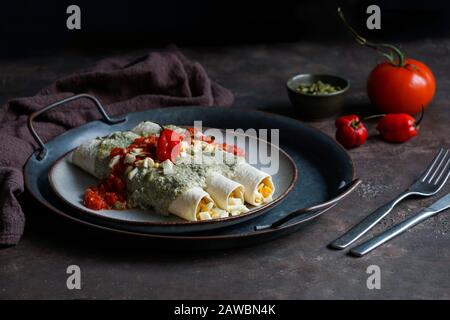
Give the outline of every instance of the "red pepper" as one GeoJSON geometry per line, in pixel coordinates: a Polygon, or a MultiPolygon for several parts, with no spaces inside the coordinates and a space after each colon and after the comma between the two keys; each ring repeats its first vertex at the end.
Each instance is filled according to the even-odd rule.
{"type": "Polygon", "coordinates": [[[160,134],[160,136],[158,140],[156,154],[158,158],[161,162],[170,159],[173,163],[175,160],[180,153],[181,142],[182,140],[182,136],[172,130],[168,129],[164,129],[160,134]]]}
{"type": "Polygon", "coordinates": [[[237,156],[245,156],[245,152],[240,148],[235,145],[229,145],[225,143],[223,143],[220,147],[221,149],[225,151],[233,154],[237,156]]]}
{"type": "Polygon", "coordinates": [[[146,149],[152,149],[150,148],[156,147],[157,143],[158,137],[151,135],[152,136],[136,138],[130,146],[128,146],[128,149],[137,148],[142,148],[146,151],[149,151],[146,149]]]}
{"type": "Polygon", "coordinates": [[[338,118],[335,123],[337,129],[336,134],[336,140],[341,143],[344,147],[348,149],[360,146],[365,142],[368,136],[368,132],[366,128],[358,116],[354,115],[347,115],[338,118]]]}
{"type": "Polygon", "coordinates": [[[212,143],[215,141],[215,137],[214,136],[210,136],[202,135],[201,137],[201,141],[211,144],[212,143]]]}
{"type": "Polygon", "coordinates": [[[215,141],[215,137],[213,136],[209,136],[205,135],[202,133],[198,134],[199,132],[199,130],[197,128],[193,127],[188,127],[187,129],[189,134],[190,134],[191,139],[199,139],[204,142],[208,143],[212,143],[215,141]]]}
{"type": "Polygon", "coordinates": [[[191,138],[194,138],[196,133],[199,131],[197,128],[193,127],[188,127],[187,130],[191,136],[191,138]]]}
{"type": "Polygon", "coordinates": [[[408,114],[401,113],[397,114],[388,114],[382,117],[378,122],[377,129],[384,140],[390,142],[395,142],[399,143],[404,142],[410,139],[418,134],[419,124],[422,118],[416,122],[415,118],[414,118],[408,114]]]}

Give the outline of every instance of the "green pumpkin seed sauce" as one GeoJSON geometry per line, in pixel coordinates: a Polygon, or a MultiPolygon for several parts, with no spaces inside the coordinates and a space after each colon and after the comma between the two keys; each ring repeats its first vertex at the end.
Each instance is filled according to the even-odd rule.
{"type": "Polygon", "coordinates": [[[163,167],[155,168],[139,168],[135,176],[131,179],[126,178],[129,205],[132,207],[138,207],[144,209],[154,209],[160,213],[167,214],[170,204],[181,194],[191,188],[195,187],[206,188],[206,178],[213,173],[219,173],[229,178],[233,177],[235,168],[238,161],[223,163],[219,162],[213,155],[207,154],[203,154],[202,163],[194,163],[192,154],[184,157],[178,157],[171,173],[165,174],[163,167]]]}
{"type": "Polygon", "coordinates": [[[109,166],[110,158],[110,153],[113,148],[124,148],[131,144],[135,139],[140,137],[140,136],[130,131],[126,131],[122,132],[115,132],[105,137],[96,138],[101,141],[96,154],[95,165],[95,172],[97,176],[104,177],[108,175],[110,170],[109,166]]]}

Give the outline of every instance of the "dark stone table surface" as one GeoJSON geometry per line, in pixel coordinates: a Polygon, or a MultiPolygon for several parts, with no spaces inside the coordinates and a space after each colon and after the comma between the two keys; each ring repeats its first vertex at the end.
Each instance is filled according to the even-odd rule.
{"type": "MultiPolygon", "coordinates": [[[[404,43],[403,47],[409,55],[427,63],[437,78],[437,90],[435,99],[427,111],[419,136],[404,144],[388,144],[373,135],[363,147],[350,151],[358,175],[364,182],[352,195],[312,224],[295,234],[253,247],[213,252],[163,252],[150,249],[145,243],[121,240],[63,221],[52,214],[36,209],[27,213],[26,231],[21,242],[15,247],[0,249],[0,298],[128,299],[135,298],[162,299],[330,299],[450,298],[450,212],[444,213],[425,222],[363,258],[353,258],[340,251],[329,250],[325,246],[349,227],[411,183],[441,145],[449,142],[450,134],[450,40],[436,38],[404,43]],[[66,289],[66,268],[73,264],[79,265],[82,272],[82,290],[66,289]],[[381,270],[381,290],[369,290],[366,285],[368,275],[366,271],[369,265],[378,265],[381,270]]],[[[277,43],[240,46],[181,48],[189,57],[202,63],[213,78],[232,90],[236,97],[234,107],[262,109],[294,117],[286,95],[284,84],[287,78],[297,73],[318,72],[336,73],[350,79],[352,86],[346,105],[348,112],[372,113],[365,91],[365,80],[372,67],[380,60],[374,52],[349,44],[306,43],[277,43]]],[[[35,94],[38,89],[65,74],[83,67],[111,54],[138,54],[146,50],[132,50],[100,52],[59,52],[0,59],[0,104],[10,98],[35,94]]],[[[428,198],[405,201],[369,234],[374,234],[412,214],[434,200],[428,198]]],[[[333,118],[309,123],[330,135],[334,135],[333,118]]],[[[369,131],[375,134],[375,123],[369,123],[369,131]]],[[[450,182],[440,194],[450,191],[450,182]]]]}

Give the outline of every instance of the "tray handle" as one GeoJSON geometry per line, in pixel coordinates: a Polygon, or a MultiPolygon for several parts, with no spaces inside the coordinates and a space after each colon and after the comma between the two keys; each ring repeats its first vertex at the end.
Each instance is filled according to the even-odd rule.
{"type": "Polygon", "coordinates": [[[335,197],[328,201],[315,206],[300,209],[290,213],[270,224],[266,225],[258,225],[254,227],[255,231],[259,231],[263,230],[276,228],[297,217],[302,216],[301,221],[303,222],[311,219],[327,211],[335,206],[338,202],[346,197],[353,192],[356,188],[362,181],[358,178],[347,184],[339,189],[339,194],[335,197]]]}
{"type": "Polygon", "coordinates": [[[114,124],[122,122],[126,120],[125,118],[117,119],[110,118],[110,117],[105,111],[102,105],[99,100],[95,97],[91,95],[87,94],[78,94],[58,101],[30,114],[27,124],[32,136],[36,141],[40,149],[36,157],[38,161],[43,160],[47,153],[47,149],[44,142],[37,133],[33,125],[34,119],[40,115],[54,108],[74,100],[85,98],[89,99],[94,102],[104,121],[108,124],[114,124]]]}

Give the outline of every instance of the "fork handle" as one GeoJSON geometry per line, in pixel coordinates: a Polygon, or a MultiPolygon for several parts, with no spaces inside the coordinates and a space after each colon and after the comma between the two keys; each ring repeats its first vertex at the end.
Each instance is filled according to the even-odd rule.
{"type": "Polygon", "coordinates": [[[401,234],[412,227],[429,218],[437,213],[436,210],[424,209],[412,217],[407,219],[400,223],[385,231],[371,239],[351,249],[350,252],[353,255],[360,257],[364,255],[378,247],[393,238],[401,234]]]}
{"type": "Polygon", "coordinates": [[[397,197],[386,204],[380,207],[372,213],[365,218],[359,223],[349,230],[343,235],[329,244],[331,248],[343,250],[362,236],[374,226],[390,212],[395,206],[398,203],[406,197],[410,195],[410,193],[403,193],[397,197]]]}

